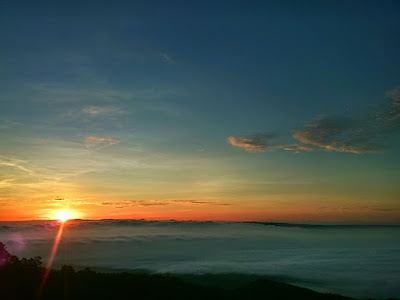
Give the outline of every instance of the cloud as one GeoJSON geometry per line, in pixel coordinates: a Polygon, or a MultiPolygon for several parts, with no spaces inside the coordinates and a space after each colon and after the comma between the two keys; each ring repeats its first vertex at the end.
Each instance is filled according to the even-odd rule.
{"type": "Polygon", "coordinates": [[[0,179],[0,188],[2,187],[6,187],[12,185],[12,183],[13,179],[0,179]]]}
{"type": "Polygon", "coordinates": [[[383,122],[385,126],[391,128],[396,127],[400,125],[400,87],[398,87],[386,93],[386,96],[389,100],[389,102],[385,105],[381,111],[377,113],[376,118],[379,121],[383,122]]]}
{"type": "Polygon", "coordinates": [[[231,136],[227,138],[228,143],[229,143],[233,146],[237,147],[242,148],[249,152],[259,152],[274,151],[278,149],[289,151],[295,151],[297,154],[301,151],[310,151],[315,150],[315,147],[304,144],[272,144],[268,141],[268,137],[276,137],[275,135],[269,134],[258,134],[248,137],[241,137],[231,136]]]}
{"type": "Polygon", "coordinates": [[[365,126],[369,127],[369,123],[352,120],[342,117],[318,116],[317,117],[300,129],[292,129],[292,137],[300,142],[296,150],[301,151],[301,147],[309,147],[310,151],[312,148],[321,150],[343,152],[359,154],[364,153],[372,153],[381,151],[384,147],[375,140],[375,135],[370,131],[366,130],[365,126]]]}
{"type": "Polygon", "coordinates": [[[3,120],[5,121],[0,121],[0,129],[6,129],[13,128],[23,125],[23,123],[14,121],[12,120],[3,120]]]}
{"type": "Polygon", "coordinates": [[[129,99],[132,97],[132,93],[124,90],[110,88],[106,86],[97,84],[88,87],[74,86],[70,86],[47,84],[32,85],[33,90],[38,94],[38,98],[40,101],[44,101],[50,104],[59,103],[103,103],[107,106],[116,102],[120,102],[120,100],[129,99]]]}
{"type": "Polygon", "coordinates": [[[211,201],[207,201],[189,200],[165,200],[170,204],[174,204],[179,203],[183,204],[206,205],[230,205],[232,204],[226,203],[217,202],[211,201]]]}
{"type": "Polygon", "coordinates": [[[85,144],[87,148],[93,151],[94,151],[107,147],[111,146],[117,143],[119,141],[118,140],[111,136],[97,136],[91,135],[93,136],[86,136],[85,139],[85,144]]]}
{"type": "Polygon", "coordinates": [[[173,64],[175,64],[175,61],[171,58],[165,53],[161,53],[161,56],[165,62],[172,65],[173,64]]]}
{"type": "Polygon", "coordinates": [[[122,109],[118,107],[108,106],[90,106],[83,108],[81,111],[91,116],[111,116],[121,114],[123,113],[122,109]]]}
{"type": "Polygon", "coordinates": [[[267,151],[287,147],[283,144],[272,144],[267,141],[270,139],[276,138],[276,135],[270,134],[263,134],[259,133],[248,137],[243,137],[231,136],[227,138],[228,143],[229,143],[233,146],[237,147],[242,148],[249,152],[263,152],[267,151]]]}
{"type": "Polygon", "coordinates": [[[71,188],[72,184],[70,182],[62,180],[71,174],[63,168],[58,168],[53,165],[38,165],[26,160],[22,160],[10,157],[0,155],[0,173],[4,173],[0,178],[0,200],[7,199],[20,202],[29,194],[31,200],[45,197],[53,190],[67,190],[71,188]]]}
{"type": "Polygon", "coordinates": [[[188,199],[190,200],[132,200],[116,201],[102,202],[78,201],[70,203],[76,205],[86,205],[107,206],[111,206],[116,208],[120,208],[140,206],[163,206],[179,204],[184,205],[232,205],[228,203],[217,202],[211,201],[204,201],[194,200],[188,199]]]}
{"type": "Polygon", "coordinates": [[[86,142],[89,143],[103,143],[114,144],[118,141],[117,140],[110,136],[86,136],[85,139],[86,142]]]}
{"type": "Polygon", "coordinates": [[[311,146],[302,144],[295,144],[293,145],[286,145],[288,146],[284,147],[284,150],[289,151],[296,151],[294,152],[299,153],[301,151],[311,151],[315,150],[315,148],[311,146]]]}
{"type": "Polygon", "coordinates": [[[397,130],[400,126],[400,86],[386,94],[390,101],[380,109],[375,110],[372,116],[367,116],[363,118],[352,118],[341,116],[336,116],[318,115],[308,122],[301,128],[292,129],[291,132],[292,137],[296,142],[288,144],[269,143],[271,139],[276,138],[276,136],[269,134],[256,134],[248,137],[236,136],[231,136],[226,140],[233,146],[244,149],[249,152],[259,152],[272,151],[279,149],[296,152],[320,150],[358,154],[367,153],[375,153],[382,152],[386,147],[386,142],[389,141],[388,135],[392,133],[398,134],[397,130]]]}
{"type": "Polygon", "coordinates": [[[35,173],[23,164],[26,164],[26,161],[16,159],[0,155],[0,166],[5,166],[14,168],[29,174],[30,175],[31,175],[35,173]]]}

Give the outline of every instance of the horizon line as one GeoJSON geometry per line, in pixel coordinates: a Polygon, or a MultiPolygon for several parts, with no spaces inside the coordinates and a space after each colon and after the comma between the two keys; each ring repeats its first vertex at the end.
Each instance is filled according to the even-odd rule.
{"type": "MultiPolygon", "coordinates": [[[[168,221],[179,222],[194,222],[225,223],[236,223],[259,224],[265,225],[288,226],[305,226],[312,227],[327,226],[325,227],[334,226],[341,226],[345,227],[356,226],[377,226],[375,227],[384,226],[400,226],[400,223],[316,223],[312,222],[308,223],[280,221],[254,221],[217,220],[187,220],[165,219],[151,219],[119,218],[112,218],[90,219],[77,218],[68,220],[67,222],[74,221],[133,221],[156,222],[164,222],[168,221]]],[[[54,219],[31,219],[27,220],[0,220],[0,222],[39,222],[52,221],[56,222],[60,220],[54,219]]]]}

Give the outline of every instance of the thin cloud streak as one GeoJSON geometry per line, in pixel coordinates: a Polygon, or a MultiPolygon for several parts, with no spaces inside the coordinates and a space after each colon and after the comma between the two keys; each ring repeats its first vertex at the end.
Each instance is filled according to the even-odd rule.
{"type": "Polygon", "coordinates": [[[109,106],[90,106],[83,108],[81,111],[91,116],[109,116],[118,115],[124,113],[121,108],[117,107],[109,106]]]}
{"type": "Polygon", "coordinates": [[[175,64],[176,62],[169,56],[165,53],[161,53],[161,56],[165,62],[171,65],[175,64]]]}
{"type": "Polygon", "coordinates": [[[24,166],[22,165],[27,162],[24,161],[0,155],[0,167],[1,165],[5,166],[15,168],[31,175],[33,175],[36,173],[24,166]]]}
{"type": "Polygon", "coordinates": [[[249,137],[238,137],[232,136],[228,137],[227,142],[234,146],[242,148],[249,152],[262,152],[270,150],[273,150],[287,147],[283,144],[272,144],[267,141],[277,136],[270,134],[256,134],[249,137]]]}
{"type": "Polygon", "coordinates": [[[212,201],[204,201],[194,200],[188,199],[190,200],[131,200],[102,202],[96,201],[79,201],[71,202],[71,205],[87,205],[104,206],[108,206],[118,208],[132,207],[141,206],[160,206],[177,205],[175,204],[182,205],[219,205],[228,206],[232,204],[212,201]]]}
{"type": "Polygon", "coordinates": [[[119,142],[118,140],[111,136],[96,136],[92,135],[90,136],[86,136],[85,139],[85,144],[87,148],[91,151],[96,151],[113,145],[119,142]]]}

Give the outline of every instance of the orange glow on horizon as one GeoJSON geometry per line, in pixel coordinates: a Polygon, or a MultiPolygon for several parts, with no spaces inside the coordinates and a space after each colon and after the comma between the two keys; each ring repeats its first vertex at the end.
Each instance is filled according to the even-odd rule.
{"type": "Polygon", "coordinates": [[[22,210],[15,207],[2,207],[0,214],[0,221],[58,220],[62,222],[69,219],[85,219],[89,220],[112,219],[176,220],[183,221],[187,220],[208,221],[251,221],[297,223],[333,223],[388,224],[400,224],[400,219],[397,211],[397,206],[388,206],[386,210],[379,211],[358,205],[349,205],[346,210],[339,207],[322,207],[317,203],[299,206],[292,206],[293,199],[285,201],[275,201],[260,203],[233,202],[229,205],[206,205],[172,204],[161,206],[146,206],[124,207],[123,208],[98,205],[87,203],[77,205],[73,203],[59,203],[55,206],[46,208],[42,204],[32,205],[27,209],[22,210]]]}

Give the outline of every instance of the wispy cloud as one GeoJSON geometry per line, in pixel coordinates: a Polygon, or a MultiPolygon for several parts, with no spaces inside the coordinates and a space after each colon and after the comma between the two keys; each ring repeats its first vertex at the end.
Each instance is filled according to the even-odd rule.
{"type": "Polygon", "coordinates": [[[175,64],[175,62],[170,56],[165,53],[161,53],[161,56],[165,62],[172,65],[173,64],[175,64]]]}
{"type": "Polygon", "coordinates": [[[340,117],[318,116],[317,117],[300,129],[293,129],[292,134],[293,138],[299,141],[301,146],[306,145],[311,148],[328,151],[333,151],[359,154],[364,153],[372,153],[382,151],[384,147],[376,141],[376,137],[372,131],[366,130],[365,126],[369,126],[369,123],[351,120],[340,117]]]}
{"type": "Polygon", "coordinates": [[[16,159],[0,155],[0,166],[5,166],[14,168],[29,174],[31,175],[35,173],[32,170],[25,166],[26,165],[26,161],[16,159]]]}
{"type": "Polygon", "coordinates": [[[400,87],[398,87],[394,89],[385,94],[389,100],[389,103],[385,105],[381,112],[377,112],[376,119],[385,123],[386,126],[390,127],[399,126],[400,124],[400,87]]]}
{"type": "Polygon", "coordinates": [[[125,112],[119,107],[109,106],[90,106],[83,108],[81,111],[91,116],[111,116],[121,114],[125,112]]]}
{"type": "Polygon", "coordinates": [[[61,170],[57,168],[56,170],[51,166],[40,166],[32,163],[32,162],[4,156],[0,156],[0,172],[7,175],[0,179],[0,199],[6,199],[20,201],[28,195],[30,199],[36,199],[46,197],[55,190],[59,190],[63,191],[67,190],[71,191],[73,189],[71,183],[65,180],[68,175],[68,171],[61,170]]]}
{"type": "MultiPolygon", "coordinates": [[[[32,92],[33,97],[38,101],[47,103],[49,107],[54,113],[55,118],[48,118],[48,122],[71,126],[86,126],[90,121],[97,122],[106,121],[112,121],[113,125],[124,126],[129,126],[121,116],[132,113],[153,112],[158,112],[170,116],[176,116],[181,114],[182,108],[175,104],[175,102],[169,100],[183,95],[184,90],[180,88],[172,88],[154,87],[146,89],[115,89],[104,83],[94,83],[87,87],[66,85],[66,86],[61,85],[43,84],[29,87],[32,92]]],[[[0,122],[0,129],[2,125],[0,122]]]]}
{"type": "Polygon", "coordinates": [[[12,183],[13,179],[0,179],[0,188],[2,187],[6,187],[12,185],[12,183]]]}
{"type": "Polygon", "coordinates": [[[85,136],[85,143],[86,147],[92,151],[100,150],[100,149],[111,146],[117,143],[118,141],[117,139],[111,136],[98,136],[93,135],[89,136],[85,136]]]}
{"type": "Polygon", "coordinates": [[[357,154],[382,152],[386,147],[383,140],[387,133],[393,132],[398,133],[394,129],[400,128],[400,86],[386,94],[390,101],[382,108],[377,110],[370,116],[360,119],[337,116],[320,115],[315,117],[301,128],[292,129],[291,133],[292,137],[296,142],[290,144],[274,143],[269,142],[278,136],[271,134],[257,134],[245,137],[241,136],[231,136],[226,140],[233,146],[244,149],[249,152],[260,152],[271,151],[279,149],[297,152],[318,150],[350,153],[357,154]]]}
{"type": "Polygon", "coordinates": [[[135,200],[113,201],[106,202],[90,201],[79,201],[71,202],[72,205],[86,205],[105,206],[109,206],[117,208],[133,207],[138,206],[157,206],[180,205],[232,205],[228,203],[217,202],[213,201],[204,201],[198,200],[186,199],[184,200],[135,200]]]}
{"type": "Polygon", "coordinates": [[[18,122],[11,120],[3,120],[5,121],[0,121],[0,129],[6,129],[13,128],[24,125],[20,122],[18,122]]]}
{"type": "Polygon", "coordinates": [[[170,204],[181,204],[198,205],[232,205],[229,203],[225,203],[212,201],[208,201],[190,200],[165,200],[170,204]]]}
{"type": "Polygon", "coordinates": [[[69,86],[46,84],[40,84],[32,87],[34,91],[36,91],[40,97],[39,99],[48,103],[72,103],[70,102],[79,103],[101,103],[106,105],[112,103],[118,102],[122,99],[128,99],[132,97],[130,92],[114,89],[109,87],[105,84],[95,84],[88,88],[79,86],[69,86]]]}
{"type": "Polygon", "coordinates": [[[242,148],[249,152],[265,152],[263,151],[273,150],[287,147],[283,144],[272,144],[268,141],[277,137],[276,135],[272,134],[263,134],[259,133],[248,137],[241,137],[231,136],[226,139],[232,145],[236,147],[242,148]]]}

